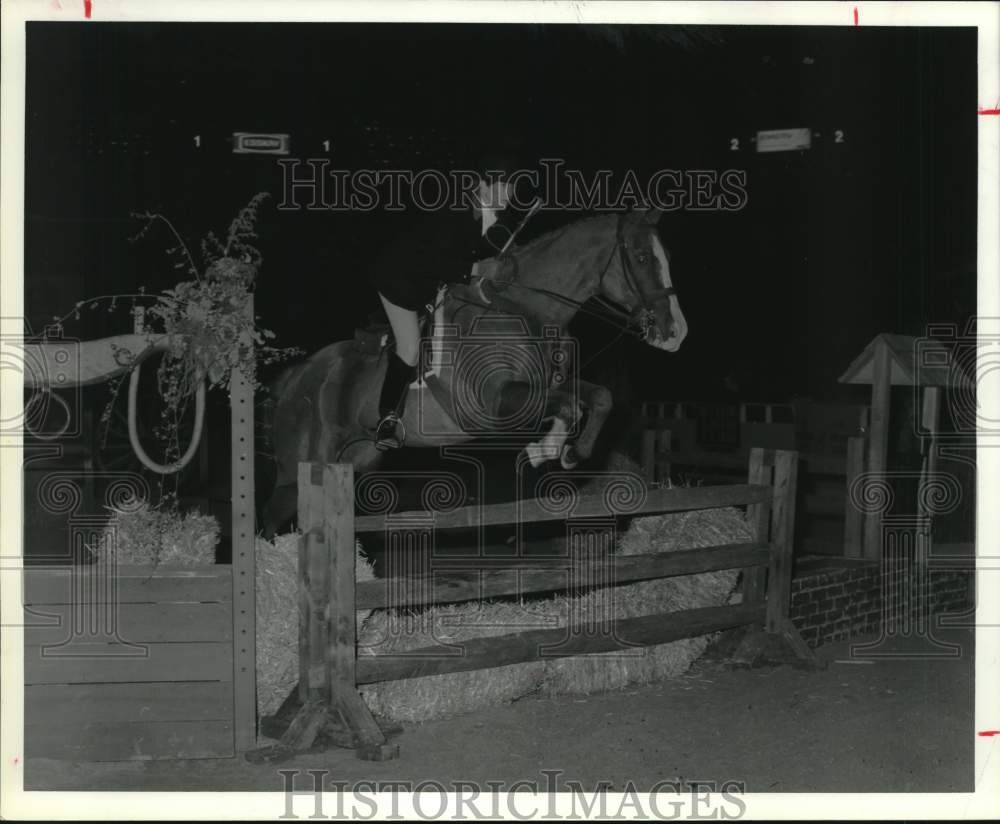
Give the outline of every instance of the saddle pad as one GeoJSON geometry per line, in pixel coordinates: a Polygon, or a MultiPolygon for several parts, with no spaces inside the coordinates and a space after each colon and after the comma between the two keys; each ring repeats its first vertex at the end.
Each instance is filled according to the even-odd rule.
{"type": "MultiPolygon", "coordinates": [[[[435,374],[427,374],[424,378],[424,385],[430,393],[443,413],[447,416],[448,422],[457,434],[462,431],[458,424],[452,394],[435,374]]],[[[423,403],[425,399],[419,396],[417,403],[423,403]]]]}

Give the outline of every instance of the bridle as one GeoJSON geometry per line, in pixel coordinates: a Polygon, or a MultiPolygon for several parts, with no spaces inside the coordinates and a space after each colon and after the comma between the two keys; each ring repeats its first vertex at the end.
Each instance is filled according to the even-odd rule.
{"type": "MultiPolygon", "coordinates": [[[[663,298],[676,295],[676,289],[672,287],[663,287],[647,294],[642,289],[635,275],[628,253],[628,243],[624,231],[624,212],[617,217],[615,243],[597,281],[599,286],[603,283],[616,257],[620,260],[623,276],[629,289],[638,297],[642,310],[646,313],[652,313],[651,303],[663,298]]],[[[501,259],[510,261],[514,269],[513,279],[507,280],[494,280],[495,284],[505,287],[516,287],[552,298],[573,306],[578,310],[586,312],[584,301],[580,301],[552,290],[525,285],[516,280],[519,273],[519,263],[515,254],[509,250],[501,259]]],[[[612,317],[608,317],[595,312],[587,312],[604,321],[618,327],[621,333],[631,330],[633,314],[599,297],[604,308],[612,317]]],[[[482,304],[464,299],[464,303],[490,309],[491,303],[482,304]]],[[[640,330],[639,334],[644,336],[644,331],[640,330]]]]}
{"type": "Polygon", "coordinates": [[[616,255],[619,257],[624,279],[629,288],[636,294],[645,311],[651,311],[650,304],[665,297],[676,295],[676,289],[672,287],[665,287],[655,290],[647,295],[641,288],[635,275],[628,253],[628,244],[624,232],[624,215],[620,214],[617,219],[616,230],[616,241],[615,246],[598,280],[599,285],[603,282],[616,255]]]}

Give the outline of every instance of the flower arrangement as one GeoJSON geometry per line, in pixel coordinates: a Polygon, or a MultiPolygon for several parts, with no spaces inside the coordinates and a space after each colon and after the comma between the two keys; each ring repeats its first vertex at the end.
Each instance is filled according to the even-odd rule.
{"type": "MultiPolygon", "coordinates": [[[[280,348],[270,345],[275,333],[259,326],[251,310],[251,298],[263,256],[254,244],[258,239],[256,228],[261,205],[270,194],[261,191],[239,211],[222,239],[210,230],[200,243],[201,267],[196,264],[189,248],[166,215],[146,212],[131,215],[144,223],[132,242],[144,238],[155,224],[164,223],[176,242],[165,250],[176,268],[189,277],[159,294],[148,294],[141,287],[137,294],[107,295],[78,302],[71,313],[79,320],[81,308],[88,304],[92,310],[107,301],[112,312],[119,303],[131,298],[134,310],[142,306],[146,333],[163,336],[167,347],[157,372],[158,391],[163,402],[161,419],[154,429],[168,463],[175,462],[180,454],[180,429],[189,403],[202,380],[210,386],[229,390],[236,373],[255,390],[261,388],[257,376],[257,365],[276,363],[303,353],[299,348],[280,348]]],[[[102,439],[106,442],[113,409],[127,374],[109,382],[112,395],[101,416],[102,439]]],[[[70,315],[55,319],[59,327],[70,315]]]]}
{"type": "Polygon", "coordinates": [[[258,361],[272,363],[300,353],[297,349],[278,349],[266,343],[275,337],[270,330],[258,327],[249,311],[250,299],[262,256],[252,243],[257,237],[255,229],[260,205],[269,195],[263,191],[254,196],[231,223],[224,243],[211,231],[202,239],[201,250],[205,272],[200,274],[188,248],[169,221],[161,214],[142,213],[133,216],[147,221],[135,240],[144,236],[155,222],[164,221],[177,240],[177,245],[166,250],[175,259],[174,268],[185,269],[193,278],[165,291],[147,311],[147,317],[167,335],[170,350],[160,369],[160,391],[168,407],[191,395],[200,380],[207,380],[210,386],[228,389],[234,371],[239,370],[245,380],[257,389],[256,369],[258,361]]]}

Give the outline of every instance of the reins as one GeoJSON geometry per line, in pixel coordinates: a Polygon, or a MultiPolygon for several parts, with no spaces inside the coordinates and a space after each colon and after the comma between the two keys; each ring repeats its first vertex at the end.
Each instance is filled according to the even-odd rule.
{"type": "MultiPolygon", "coordinates": [[[[507,287],[513,286],[560,301],[619,330],[622,334],[631,330],[638,338],[645,334],[642,329],[636,329],[628,311],[619,308],[611,304],[601,296],[594,297],[604,307],[605,312],[597,312],[585,308],[586,301],[581,301],[558,292],[540,287],[527,286],[512,278],[512,280],[493,280],[494,283],[507,287]]],[[[666,287],[656,290],[648,295],[643,292],[635,276],[627,251],[628,245],[624,235],[624,226],[623,215],[619,215],[616,224],[616,240],[611,252],[598,277],[598,284],[602,283],[607,275],[616,256],[619,258],[626,284],[638,298],[644,311],[651,312],[650,303],[662,298],[676,295],[676,290],[672,287],[666,287]]],[[[501,261],[506,258],[512,261],[516,272],[519,268],[519,263],[515,254],[508,252],[498,257],[501,261]]],[[[455,296],[458,300],[487,309],[491,308],[490,304],[482,304],[455,296]]]]}

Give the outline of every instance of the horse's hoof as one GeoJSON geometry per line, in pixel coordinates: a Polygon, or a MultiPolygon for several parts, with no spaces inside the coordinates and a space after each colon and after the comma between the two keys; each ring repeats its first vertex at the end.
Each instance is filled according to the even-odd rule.
{"type": "Polygon", "coordinates": [[[570,444],[565,444],[562,448],[560,455],[560,462],[563,469],[570,470],[576,469],[581,460],[578,452],[574,445],[570,444]]]}
{"type": "Polygon", "coordinates": [[[524,449],[530,464],[534,469],[542,465],[546,460],[543,449],[539,444],[533,443],[529,443],[524,449]]]}

